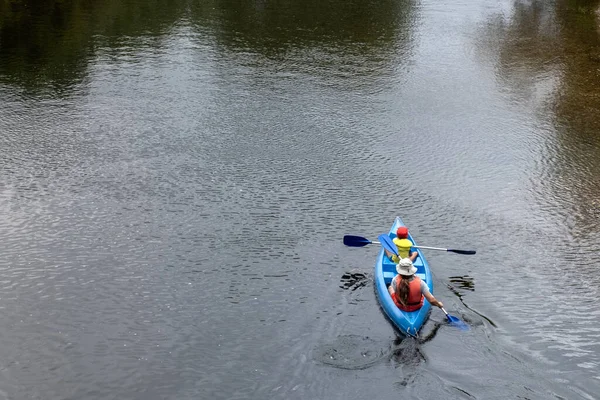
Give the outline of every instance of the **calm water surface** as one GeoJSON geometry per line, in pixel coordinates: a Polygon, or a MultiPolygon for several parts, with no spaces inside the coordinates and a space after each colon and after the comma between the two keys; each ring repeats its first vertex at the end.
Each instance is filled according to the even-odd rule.
{"type": "Polygon", "coordinates": [[[600,269],[600,19],[597,1],[520,2],[390,1],[195,1],[0,2],[0,399],[336,399],[393,398],[482,399],[596,399],[600,391],[600,269]],[[373,238],[387,229],[399,214],[421,245],[478,249],[476,257],[429,251],[436,294],[450,312],[468,322],[472,330],[463,333],[447,325],[440,310],[433,310],[419,340],[399,338],[378,307],[371,280],[377,247],[344,248],[341,236],[352,233],[373,238]]]}

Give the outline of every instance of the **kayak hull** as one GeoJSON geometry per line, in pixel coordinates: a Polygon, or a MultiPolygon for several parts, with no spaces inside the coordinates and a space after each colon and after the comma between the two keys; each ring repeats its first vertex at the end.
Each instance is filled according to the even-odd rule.
{"type": "MultiPolygon", "coordinates": [[[[419,310],[412,312],[406,312],[399,309],[393,301],[387,289],[396,273],[396,265],[385,254],[383,247],[379,251],[375,265],[374,277],[376,294],[380,305],[384,313],[398,331],[408,336],[417,337],[419,331],[428,318],[431,309],[431,305],[425,298],[423,306],[419,310]]],[[[412,249],[418,252],[418,256],[413,264],[417,269],[416,275],[426,283],[433,295],[433,283],[430,269],[428,264],[420,249],[412,249]]],[[[397,216],[389,232],[390,238],[396,238],[395,233],[398,227],[405,226],[400,217],[397,216]]],[[[414,239],[409,233],[409,238],[416,247],[417,244],[414,239]]]]}

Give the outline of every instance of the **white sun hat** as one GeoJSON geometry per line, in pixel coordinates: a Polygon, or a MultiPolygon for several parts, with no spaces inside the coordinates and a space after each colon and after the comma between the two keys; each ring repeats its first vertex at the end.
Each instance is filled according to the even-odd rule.
{"type": "Polygon", "coordinates": [[[414,275],[416,273],[417,269],[409,258],[404,258],[399,261],[399,262],[396,268],[397,273],[401,275],[408,276],[414,275]]]}

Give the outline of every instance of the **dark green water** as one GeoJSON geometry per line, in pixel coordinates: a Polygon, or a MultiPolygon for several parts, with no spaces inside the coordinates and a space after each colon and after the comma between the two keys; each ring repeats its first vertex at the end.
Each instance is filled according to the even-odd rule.
{"type": "Polygon", "coordinates": [[[0,397],[4,399],[346,399],[382,398],[497,399],[595,399],[600,391],[600,313],[596,302],[600,284],[600,25],[599,2],[302,1],[155,1],[0,1],[0,397]],[[419,341],[398,337],[379,309],[370,277],[378,248],[344,248],[341,238],[346,233],[374,237],[388,230],[396,214],[401,216],[420,245],[478,249],[476,257],[430,251],[426,254],[434,274],[435,294],[451,313],[470,323],[466,333],[446,325],[441,311],[434,309],[419,341]]]}

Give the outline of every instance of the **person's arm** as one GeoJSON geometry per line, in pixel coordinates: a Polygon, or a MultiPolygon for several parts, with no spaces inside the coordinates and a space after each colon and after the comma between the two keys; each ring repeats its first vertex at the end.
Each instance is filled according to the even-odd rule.
{"type": "Polygon", "coordinates": [[[386,256],[393,262],[398,263],[399,260],[397,256],[390,252],[386,249],[384,249],[385,251],[386,256]]]}
{"type": "Polygon", "coordinates": [[[385,250],[386,254],[390,260],[394,263],[398,263],[400,259],[399,258],[399,257],[393,254],[387,250],[385,250]]]}
{"type": "MultiPolygon", "coordinates": [[[[418,255],[418,252],[414,249],[411,247],[409,250],[409,257],[413,263],[415,263],[414,262],[418,255]]],[[[414,245],[414,242],[413,244],[411,240],[411,244],[414,245]]]]}
{"type": "Polygon", "coordinates": [[[409,256],[410,260],[414,263],[414,262],[418,255],[418,252],[411,249],[409,252],[409,256]]]}
{"type": "Polygon", "coordinates": [[[388,286],[388,290],[391,296],[393,296],[395,291],[397,276],[398,275],[396,275],[391,282],[389,288],[388,286]]]}
{"type": "Polygon", "coordinates": [[[439,308],[443,308],[443,303],[437,300],[431,293],[427,292],[428,293],[424,293],[425,298],[433,305],[439,307],[439,308]]]}
{"type": "Polygon", "coordinates": [[[439,301],[431,294],[427,285],[424,281],[421,280],[421,291],[426,299],[433,305],[439,307],[439,308],[443,308],[443,303],[439,301]]]}

